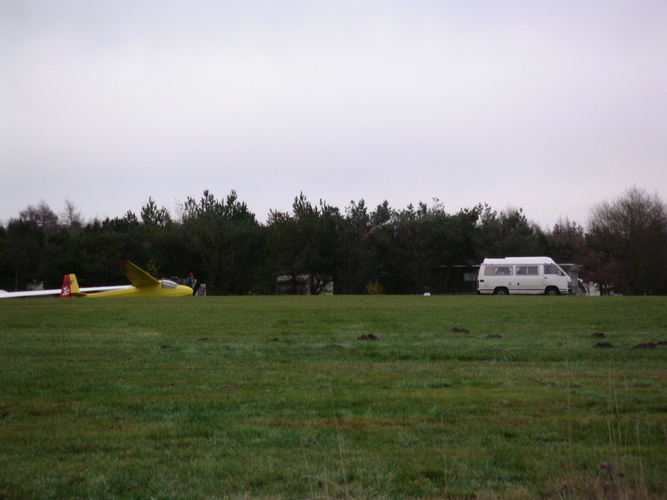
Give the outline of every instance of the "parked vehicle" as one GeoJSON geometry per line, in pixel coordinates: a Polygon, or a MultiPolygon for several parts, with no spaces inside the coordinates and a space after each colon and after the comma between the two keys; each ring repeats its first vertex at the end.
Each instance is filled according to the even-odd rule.
{"type": "Polygon", "coordinates": [[[549,257],[509,257],[500,259],[485,259],[480,267],[477,279],[477,289],[479,294],[493,294],[497,295],[518,294],[538,294],[553,295],[566,294],[570,293],[571,281],[569,275],[562,269],[549,257]]]}

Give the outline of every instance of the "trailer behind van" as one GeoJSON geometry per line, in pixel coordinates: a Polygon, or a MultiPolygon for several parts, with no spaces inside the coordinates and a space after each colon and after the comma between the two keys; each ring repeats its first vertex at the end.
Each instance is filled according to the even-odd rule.
{"type": "Polygon", "coordinates": [[[570,292],[571,282],[569,276],[550,257],[510,257],[499,259],[484,259],[480,267],[477,279],[477,289],[479,294],[493,294],[497,295],[518,294],[538,294],[553,295],[566,294],[570,292]]]}

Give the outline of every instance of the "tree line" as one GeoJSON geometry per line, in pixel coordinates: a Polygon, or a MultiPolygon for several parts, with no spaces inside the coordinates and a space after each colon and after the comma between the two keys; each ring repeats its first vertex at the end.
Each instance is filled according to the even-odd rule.
{"type": "Polygon", "coordinates": [[[598,284],[603,293],[644,294],[667,294],[667,208],[659,197],[633,186],[617,199],[593,206],[587,226],[565,219],[546,230],[530,222],[521,209],[495,210],[484,203],[449,214],[438,200],[394,210],[386,201],[371,210],[362,199],[341,210],[324,202],[313,203],[302,193],[295,198],[290,212],[270,211],[267,222],[262,224],[234,192],[219,200],[208,190],[198,199],[188,197],[174,217],[150,197],[138,215],[129,210],[123,217],[85,222],[75,204],[67,199],[63,211],[57,215],[45,202],[28,207],[0,228],[0,289],[23,290],[30,282],[43,282],[47,288],[59,288],[64,274],[75,272],[83,286],[125,283],[117,262],[128,259],[162,279],[184,277],[190,272],[207,285],[208,294],[275,294],[277,276],[309,276],[312,292],[317,293],[328,280],[333,280],[335,293],[350,294],[380,293],[403,294],[474,292],[472,284],[464,279],[465,271],[472,272],[485,257],[548,255],[561,263],[579,263],[583,280],[598,284]]]}

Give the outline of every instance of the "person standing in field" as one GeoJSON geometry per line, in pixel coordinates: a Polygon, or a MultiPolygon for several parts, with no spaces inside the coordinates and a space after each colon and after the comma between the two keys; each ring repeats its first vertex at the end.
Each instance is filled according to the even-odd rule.
{"type": "Polygon", "coordinates": [[[193,289],[193,294],[194,296],[194,292],[197,281],[194,277],[193,271],[192,273],[191,271],[185,281],[185,285],[193,289]]]}

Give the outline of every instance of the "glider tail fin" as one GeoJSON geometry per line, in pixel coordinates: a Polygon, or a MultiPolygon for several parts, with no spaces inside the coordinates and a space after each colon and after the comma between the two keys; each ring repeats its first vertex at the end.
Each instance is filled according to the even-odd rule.
{"type": "Polygon", "coordinates": [[[81,297],[87,295],[87,294],[80,292],[77,279],[75,274],[68,274],[64,276],[60,297],[62,298],[81,297]]]}

